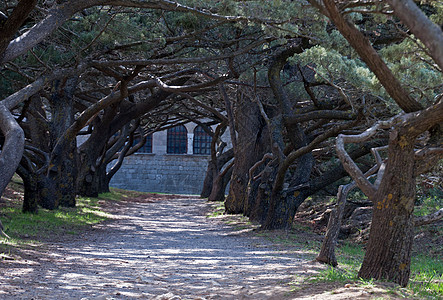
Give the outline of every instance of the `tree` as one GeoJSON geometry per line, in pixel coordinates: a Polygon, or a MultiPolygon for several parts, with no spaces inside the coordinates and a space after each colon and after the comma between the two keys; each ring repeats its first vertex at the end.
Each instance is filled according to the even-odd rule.
{"type": "MultiPolygon", "coordinates": [[[[17,123],[10,111],[14,105],[13,103],[6,101],[0,101],[0,129],[5,138],[0,155],[0,170],[2,170],[0,177],[0,195],[2,193],[12,176],[21,159],[24,145],[24,135],[23,131],[17,123]]],[[[37,0],[24,0],[19,3],[8,17],[4,14],[2,14],[2,19],[0,23],[0,60],[3,60],[7,46],[28,16],[37,4],[37,0]]]]}
{"type": "MultiPolygon", "coordinates": [[[[104,74],[115,78],[115,90],[104,89],[111,94],[102,93],[93,105],[82,108],[84,112],[76,111],[80,116],[59,138],[55,144],[50,157],[50,169],[63,162],[63,154],[69,144],[73,142],[78,132],[102,110],[107,110],[107,117],[110,122],[118,107],[117,103],[123,101],[129,94],[147,89],[160,89],[157,93],[152,93],[152,101],[145,105],[145,110],[133,111],[134,115],[122,117],[114,121],[112,132],[116,132],[139,114],[144,114],[170,95],[207,88],[229,78],[222,76],[218,76],[208,84],[203,84],[182,89],[161,83],[160,79],[169,83],[174,82],[172,78],[164,77],[164,70],[160,70],[162,65],[177,65],[176,69],[170,68],[170,72],[181,78],[181,85],[190,78],[177,70],[184,65],[209,63],[226,59],[232,66],[236,64],[235,57],[245,53],[266,42],[267,39],[257,39],[245,36],[240,40],[232,44],[213,37],[208,41],[214,44],[209,47],[203,42],[200,46],[195,43],[195,37],[199,34],[216,34],[217,28],[238,20],[247,20],[247,18],[226,16],[205,12],[199,9],[164,1],[147,2],[143,1],[105,1],[83,0],[81,1],[67,1],[61,4],[56,2],[46,10],[40,10],[46,14],[24,33],[12,40],[20,26],[16,20],[10,31],[4,31],[2,42],[1,64],[9,64],[31,49],[50,37],[55,36],[66,43],[77,42],[67,47],[48,45],[49,49],[77,49],[75,53],[63,53],[64,57],[53,63],[32,52],[41,68],[34,72],[34,81],[17,92],[6,97],[0,104],[6,106],[2,113],[1,123],[5,138],[0,156],[2,172],[0,190],[3,190],[19,163],[23,149],[23,134],[9,111],[25,102],[30,96],[39,92],[50,82],[80,75],[85,79],[92,68],[100,70],[104,74]],[[172,20],[162,17],[164,22],[151,23],[157,30],[150,30],[144,27],[147,19],[143,15],[127,20],[119,20],[116,24],[136,24],[140,36],[149,35],[151,39],[128,42],[112,47],[106,44],[106,30],[111,20],[126,16],[109,7],[109,11],[112,15],[108,22],[98,29],[94,25],[93,36],[80,27],[91,23],[87,20],[89,16],[93,17],[102,11],[91,8],[98,5],[117,5],[135,8],[134,15],[142,9],[172,11],[170,15],[191,13],[214,21],[206,27],[189,24],[175,32],[169,24],[172,20]],[[122,54],[132,56],[142,46],[150,43],[156,45],[145,52],[149,58],[140,60],[124,59],[118,61],[99,61],[91,59],[95,56],[122,54]],[[154,80],[142,83],[143,74],[136,79],[136,85],[127,87],[133,76],[112,69],[118,68],[135,71],[134,78],[147,65],[153,66],[161,74],[154,80]],[[66,41],[62,34],[57,34],[56,30],[67,21],[68,25],[77,24],[73,31],[84,30],[78,35],[73,35],[72,39],[66,41]],[[210,48],[215,49],[216,55],[206,57],[201,53],[209,53],[210,48]],[[76,22],[68,22],[71,17],[80,11],[83,13],[76,18],[76,22]],[[60,70],[60,65],[71,66],[60,70]],[[78,48],[85,39],[87,44],[78,48]],[[6,157],[9,163],[3,163],[6,157]],[[183,29],[190,30],[184,34],[183,29]]],[[[31,13],[33,6],[27,6],[28,11],[23,10],[23,6],[31,1],[23,1],[14,11],[20,12],[22,20],[26,17],[24,12],[31,13]]],[[[81,161],[82,167],[87,160],[94,170],[97,156],[81,161]]],[[[87,145],[98,146],[93,150],[103,149],[103,145],[96,145],[92,142],[84,145],[82,149],[86,149],[87,145]]],[[[80,171],[79,176],[83,178],[88,177],[88,171],[80,171]]],[[[196,74],[196,69],[189,68],[187,72],[196,74]]],[[[16,19],[11,13],[10,22],[16,19]]],[[[140,108],[139,104],[130,109],[140,108]]],[[[176,23],[179,27],[185,23],[176,23]]],[[[21,76],[26,72],[18,72],[21,76]]],[[[76,101],[77,109],[80,101],[76,101]]],[[[233,40],[228,34],[227,39],[233,40]]],[[[74,97],[80,93],[76,91],[74,97]]]]}
{"type": "MultiPolygon", "coordinates": [[[[325,0],[323,7],[318,1],[310,1],[333,21],[335,25],[362,59],[373,72],[392,98],[407,114],[397,116],[385,122],[380,122],[360,135],[340,135],[337,140],[337,151],[344,166],[360,188],[374,202],[374,211],[370,235],[366,253],[359,275],[363,278],[389,279],[405,287],[409,279],[413,221],[412,213],[414,209],[416,176],[430,168],[432,163],[443,157],[442,142],[439,132],[439,125],[443,120],[442,111],[443,103],[440,96],[438,102],[425,109],[403,88],[402,84],[380,57],[371,44],[344,14],[351,6],[344,5],[339,8],[334,1],[325,0]],[[376,184],[370,183],[347,155],[343,143],[360,142],[372,136],[378,128],[390,128],[388,150],[388,158],[386,164],[381,166],[376,184]],[[416,150],[418,136],[428,131],[432,137],[422,150],[416,150]]],[[[412,1],[387,1],[394,10],[394,14],[400,18],[422,40],[441,72],[440,59],[434,59],[443,50],[443,43],[438,43],[443,37],[442,31],[425,16],[412,1]],[[427,26],[417,26],[421,23],[427,26]]],[[[363,1],[355,5],[366,5],[363,1]]]]}

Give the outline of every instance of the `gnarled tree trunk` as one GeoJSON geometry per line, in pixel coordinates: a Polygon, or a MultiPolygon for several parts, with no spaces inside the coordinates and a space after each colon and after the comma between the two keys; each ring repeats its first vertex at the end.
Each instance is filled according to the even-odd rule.
{"type": "MultiPolygon", "coordinates": [[[[369,239],[365,256],[362,266],[358,275],[363,278],[389,279],[403,286],[407,285],[410,273],[410,265],[414,220],[412,216],[416,192],[416,177],[422,169],[417,164],[416,156],[421,153],[415,151],[416,138],[425,131],[430,130],[434,125],[443,122],[443,99],[437,104],[418,113],[411,113],[395,117],[388,121],[378,123],[360,135],[350,136],[340,135],[337,139],[337,152],[345,168],[360,188],[374,203],[374,209],[369,239]],[[380,168],[375,184],[369,182],[344,150],[344,143],[359,142],[367,139],[374,135],[379,128],[391,128],[388,150],[388,160],[385,167],[380,168]]],[[[443,157],[443,148],[432,148],[420,156],[422,161],[422,155],[443,157]]]]}
{"type": "Polygon", "coordinates": [[[269,141],[266,137],[268,130],[257,106],[249,97],[245,96],[235,109],[235,117],[237,136],[237,144],[234,150],[235,163],[233,169],[230,184],[229,194],[225,201],[226,213],[244,213],[247,206],[247,190],[249,178],[248,177],[249,169],[267,153],[269,141]]]}
{"type": "Polygon", "coordinates": [[[225,198],[225,192],[227,185],[229,182],[232,175],[234,161],[228,165],[222,172],[218,174],[213,183],[211,193],[208,198],[209,201],[223,201],[225,198]]]}
{"type": "Polygon", "coordinates": [[[54,147],[61,139],[65,139],[65,131],[74,123],[74,111],[73,94],[77,84],[77,78],[69,78],[62,85],[58,80],[54,82],[54,92],[51,98],[51,110],[53,116],[50,125],[51,145],[52,151],[51,163],[47,175],[47,179],[54,182],[58,199],[58,204],[62,206],[71,207],[75,206],[77,168],[76,159],[76,138],[64,144],[66,147],[58,148],[54,147]]]}
{"type": "Polygon", "coordinates": [[[374,207],[369,240],[367,246],[364,260],[358,275],[362,278],[370,278],[391,280],[403,286],[407,285],[410,274],[411,253],[413,233],[413,212],[416,193],[416,180],[414,170],[414,146],[415,138],[407,139],[403,135],[401,139],[391,139],[389,146],[389,157],[383,179],[379,188],[373,199],[374,207]]]}
{"type": "Polygon", "coordinates": [[[1,145],[0,162],[0,195],[2,194],[17,168],[21,160],[24,149],[24,145],[25,139],[23,131],[7,107],[0,102],[0,129],[4,137],[5,137],[3,145],[1,145]]]}

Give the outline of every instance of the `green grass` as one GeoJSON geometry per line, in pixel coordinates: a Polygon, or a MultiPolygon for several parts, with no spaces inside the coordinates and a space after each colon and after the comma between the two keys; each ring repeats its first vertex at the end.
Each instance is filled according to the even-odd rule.
{"type": "Polygon", "coordinates": [[[433,189],[429,191],[427,195],[423,195],[417,198],[416,204],[417,204],[414,209],[414,215],[421,216],[427,215],[432,213],[438,210],[443,207],[443,192],[438,189],[433,189]]]}
{"type": "MultiPolygon", "coordinates": [[[[411,268],[411,274],[409,283],[407,287],[403,289],[399,287],[392,288],[392,293],[399,294],[406,298],[415,299],[443,299],[443,260],[441,258],[435,258],[424,255],[417,255],[412,257],[411,268]]],[[[336,248],[336,254],[339,265],[337,268],[329,267],[308,279],[311,282],[353,282],[362,287],[370,286],[374,286],[374,281],[358,278],[358,272],[364,257],[364,250],[361,245],[355,244],[346,243],[336,248]]]]}
{"type": "Polygon", "coordinates": [[[443,299],[443,262],[442,257],[437,258],[433,258],[428,256],[422,255],[417,255],[412,258],[411,265],[411,278],[408,287],[411,290],[416,294],[428,299],[443,299]]]}
{"type": "Polygon", "coordinates": [[[213,207],[213,211],[207,215],[207,218],[214,218],[220,216],[224,214],[225,210],[224,202],[217,202],[213,207]]]}
{"type": "Polygon", "coordinates": [[[103,193],[99,195],[98,199],[103,199],[116,201],[120,200],[124,200],[126,198],[137,197],[148,194],[157,194],[161,195],[163,193],[151,193],[135,191],[131,190],[127,190],[115,188],[110,188],[110,192],[106,193],[103,193]]]}
{"type": "Polygon", "coordinates": [[[337,268],[335,267],[329,266],[324,270],[320,271],[319,274],[316,275],[308,279],[311,282],[345,282],[354,281],[358,279],[356,276],[355,272],[353,272],[345,268],[337,268]]]}
{"type": "MultiPolygon", "coordinates": [[[[320,273],[311,278],[308,280],[315,282],[334,282],[355,281],[359,281],[357,274],[362,262],[364,255],[364,251],[361,245],[357,244],[353,244],[346,242],[336,248],[336,256],[338,264],[338,267],[332,267],[330,266],[326,269],[319,272],[320,273]]],[[[321,244],[317,250],[318,252],[321,246],[321,244]]]]}
{"type": "Polygon", "coordinates": [[[338,264],[350,269],[354,272],[357,272],[360,267],[364,257],[365,252],[362,246],[363,245],[346,242],[336,248],[336,253],[338,264]]]}
{"type": "Polygon", "coordinates": [[[75,235],[94,224],[100,223],[109,218],[109,215],[100,209],[100,201],[107,200],[118,200],[122,198],[121,192],[117,191],[113,191],[109,193],[101,194],[98,198],[80,197],[76,199],[78,205],[73,208],[61,208],[54,210],[49,210],[40,208],[37,214],[22,213],[21,208],[21,202],[11,201],[8,206],[0,208],[4,230],[11,238],[10,240],[2,239],[0,246],[0,253],[11,253],[11,247],[26,247],[26,245],[37,245],[50,238],[62,235],[75,235]]]}

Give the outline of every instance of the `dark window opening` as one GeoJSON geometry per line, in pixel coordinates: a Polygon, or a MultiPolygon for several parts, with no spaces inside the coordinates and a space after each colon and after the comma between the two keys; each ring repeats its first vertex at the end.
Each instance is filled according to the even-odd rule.
{"type": "Polygon", "coordinates": [[[187,132],[186,128],[182,125],[168,129],[167,132],[167,153],[176,154],[186,154],[187,152],[187,132]]]}
{"type": "MultiPolygon", "coordinates": [[[[152,153],[152,134],[151,134],[146,137],[146,141],[144,145],[135,152],[137,153],[152,153]]],[[[140,139],[134,139],[133,144],[133,146],[137,145],[139,143],[140,139]]]]}
{"type": "Polygon", "coordinates": [[[201,126],[197,126],[194,131],[193,149],[193,153],[195,154],[206,155],[210,155],[211,151],[211,146],[212,138],[201,126]]]}

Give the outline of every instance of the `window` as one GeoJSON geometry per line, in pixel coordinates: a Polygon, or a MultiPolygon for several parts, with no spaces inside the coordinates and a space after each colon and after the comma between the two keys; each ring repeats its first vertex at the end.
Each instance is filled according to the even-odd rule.
{"type": "MultiPolygon", "coordinates": [[[[152,153],[152,134],[151,134],[146,137],[146,141],[144,145],[135,152],[137,153],[152,153]]],[[[134,139],[133,144],[134,147],[140,140],[138,139],[134,139]]]]}
{"type": "Polygon", "coordinates": [[[197,126],[194,131],[193,150],[193,154],[209,155],[211,150],[211,146],[212,138],[201,126],[197,126]]]}
{"type": "Polygon", "coordinates": [[[186,128],[182,125],[168,129],[167,132],[167,153],[182,154],[186,154],[187,152],[187,132],[186,128]]]}

